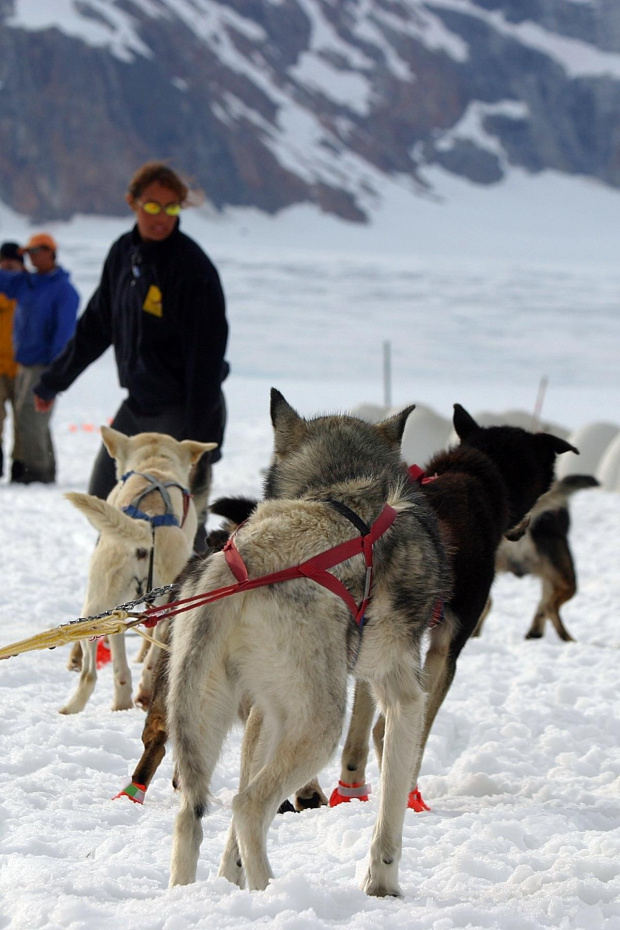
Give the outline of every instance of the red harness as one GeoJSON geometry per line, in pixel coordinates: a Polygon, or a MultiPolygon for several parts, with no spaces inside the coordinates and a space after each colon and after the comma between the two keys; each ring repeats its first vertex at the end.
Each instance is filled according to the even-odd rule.
{"type": "MultiPolygon", "coordinates": [[[[181,613],[232,595],[264,586],[298,578],[307,578],[321,585],[342,599],[349,609],[357,624],[361,627],[370,597],[373,569],[373,545],[394,522],[397,512],[387,503],[368,532],[347,541],[301,563],[251,580],[247,569],[234,540],[234,534],[230,537],[223,550],[228,566],[236,579],[236,583],[176,601],[167,605],[147,607],[142,614],[144,627],[154,627],[157,623],[181,613]],[[359,605],[345,586],[327,570],[359,554],[364,554],[366,574],[363,598],[359,605]]],[[[410,479],[423,484],[435,480],[436,476],[426,477],[424,471],[415,464],[408,468],[410,479]]],[[[434,610],[433,626],[441,621],[443,613],[443,604],[439,601],[434,610]]]]}
{"type": "Polygon", "coordinates": [[[307,578],[316,582],[341,598],[346,604],[358,625],[362,626],[365,612],[370,597],[373,563],[373,545],[389,528],[396,518],[398,512],[387,503],[366,534],[351,539],[313,557],[302,563],[251,580],[232,535],[223,550],[228,565],[237,581],[233,584],[158,607],[148,607],[143,613],[145,627],[153,627],[159,622],[196,607],[201,606],[234,594],[297,578],[307,578]],[[359,606],[348,589],[327,570],[359,554],[364,554],[366,573],[363,598],[359,606]]]}

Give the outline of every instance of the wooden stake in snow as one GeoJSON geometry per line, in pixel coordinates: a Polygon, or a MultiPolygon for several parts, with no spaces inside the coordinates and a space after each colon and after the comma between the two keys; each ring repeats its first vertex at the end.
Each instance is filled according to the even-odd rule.
{"type": "Polygon", "coordinates": [[[543,376],[540,381],[532,419],[532,432],[535,432],[539,429],[541,421],[541,413],[547,386],[548,384],[548,376],[543,376]]]}

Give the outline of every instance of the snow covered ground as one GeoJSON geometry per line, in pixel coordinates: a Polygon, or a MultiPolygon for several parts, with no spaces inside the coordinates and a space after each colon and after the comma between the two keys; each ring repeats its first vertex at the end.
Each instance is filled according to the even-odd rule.
{"type": "MultiPolygon", "coordinates": [[[[142,807],[110,798],[122,787],[141,752],[142,711],[112,714],[110,669],[103,669],[94,697],[83,714],[69,719],[56,714],[76,680],[65,668],[67,649],[26,654],[0,663],[0,927],[16,930],[93,930],[275,927],[279,930],[394,928],[491,928],[495,930],[613,930],[620,927],[620,721],[618,696],[620,495],[588,490],[573,498],[571,539],[579,574],[579,594],[563,609],[566,623],[578,642],[563,645],[550,630],[542,642],[523,641],[537,599],[538,582],[504,576],[495,583],[493,609],[481,639],[467,644],[453,688],[439,715],[422,765],[421,788],[433,811],[407,814],[401,870],[403,900],[370,900],[359,889],[376,812],[379,783],[375,762],[370,768],[374,792],[369,803],[277,817],[268,837],[275,880],[264,893],[247,893],[216,877],[237,779],[240,732],[234,730],[215,776],[213,810],[206,820],[197,884],[167,892],[171,832],[177,801],[170,786],[171,760],[166,757],[142,807]]],[[[583,208],[583,240],[558,227],[535,249],[522,222],[513,228],[512,244],[489,233],[488,223],[502,224],[483,196],[472,215],[472,243],[437,249],[441,222],[428,220],[429,242],[387,239],[314,219],[300,210],[276,222],[248,216],[227,220],[188,214],[183,225],[201,241],[219,265],[229,302],[232,374],[228,382],[229,422],[224,458],[216,468],[214,493],[258,494],[271,446],[267,392],[274,383],[303,414],[338,410],[383,399],[381,343],[392,342],[394,404],[419,401],[448,416],[456,400],[475,412],[533,407],[541,376],[550,377],[543,416],[571,430],[593,420],[619,421],[620,273],[611,259],[614,195],[600,209],[599,255],[585,233],[596,228],[595,215],[583,208]]],[[[121,395],[108,354],[59,399],[53,422],[59,462],[58,486],[19,488],[1,482],[0,645],[15,641],[79,616],[95,531],[61,496],[66,489],[84,490],[98,443],[96,427],[113,414],[121,395]]],[[[85,298],[92,291],[108,245],[128,224],[84,219],[52,228],[61,245],[61,260],[72,272],[85,298]]],[[[26,223],[2,210],[0,237],[24,238],[26,223]]],[[[463,230],[466,190],[451,203],[446,229],[463,230]]],[[[339,774],[337,757],[320,778],[330,791],[339,774]]],[[[515,196],[513,215],[524,203],[515,196]]]]}

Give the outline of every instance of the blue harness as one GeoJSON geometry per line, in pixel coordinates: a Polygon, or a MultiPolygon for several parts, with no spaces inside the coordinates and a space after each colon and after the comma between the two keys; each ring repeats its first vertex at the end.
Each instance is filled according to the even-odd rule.
{"type": "Polygon", "coordinates": [[[174,512],[170,496],[167,489],[172,486],[180,489],[183,495],[183,522],[184,522],[190,497],[190,492],[176,481],[161,482],[150,474],[131,471],[127,471],[121,479],[124,483],[134,474],[146,479],[149,483],[128,505],[122,508],[124,513],[133,518],[150,522],[153,529],[160,526],[182,526],[182,522],[177,517],[174,512]],[[143,498],[153,491],[159,491],[165,506],[165,513],[156,515],[149,515],[140,509],[143,498]]]}
{"type": "MultiPolygon", "coordinates": [[[[155,536],[156,528],[162,526],[182,526],[186,518],[191,497],[190,492],[176,481],[161,482],[151,474],[132,471],[128,471],[120,478],[124,483],[134,474],[146,479],[149,483],[128,505],[122,508],[123,512],[135,519],[145,520],[151,524],[152,536],[152,542],[149,557],[149,563],[147,581],[147,591],[151,591],[153,587],[155,536]],[[159,491],[165,506],[165,514],[151,515],[140,509],[143,498],[153,491],[159,491]],[[168,487],[176,487],[180,489],[183,495],[183,517],[181,522],[174,513],[170,496],[168,492],[168,487]]],[[[139,592],[141,596],[141,581],[138,581],[139,592]]]]}

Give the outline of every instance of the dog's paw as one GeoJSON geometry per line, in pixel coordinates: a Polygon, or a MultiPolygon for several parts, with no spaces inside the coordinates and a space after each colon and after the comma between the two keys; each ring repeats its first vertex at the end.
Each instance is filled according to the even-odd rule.
{"type": "Polygon", "coordinates": [[[79,713],[83,710],[83,706],[76,706],[73,702],[69,702],[63,707],[58,710],[59,714],[66,715],[71,715],[79,713]]]}
{"type": "Polygon", "coordinates": [[[295,796],[294,801],[294,810],[300,812],[307,809],[315,809],[323,806],[327,806],[328,802],[323,792],[319,790],[320,791],[314,791],[311,795],[301,796],[298,792],[295,796]]]}
{"type": "Polygon", "coordinates": [[[362,889],[368,896],[383,897],[402,897],[402,893],[397,883],[393,883],[384,879],[380,879],[372,874],[372,870],[370,868],[362,885],[362,889]]]}
{"type": "Polygon", "coordinates": [[[111,708],[112,711],[121,711],[133,709],[134,705],[133,701],[131,699],[127,700],[116,700],[112,703],[111,708]]]}
{"type": "Polygon", "coordinates": [[[152,694],[145,692],[138,692],[138,693],[135,699],[135,706],[140,707],[142,710],[147,711],[152,703],[152,694]]]}

